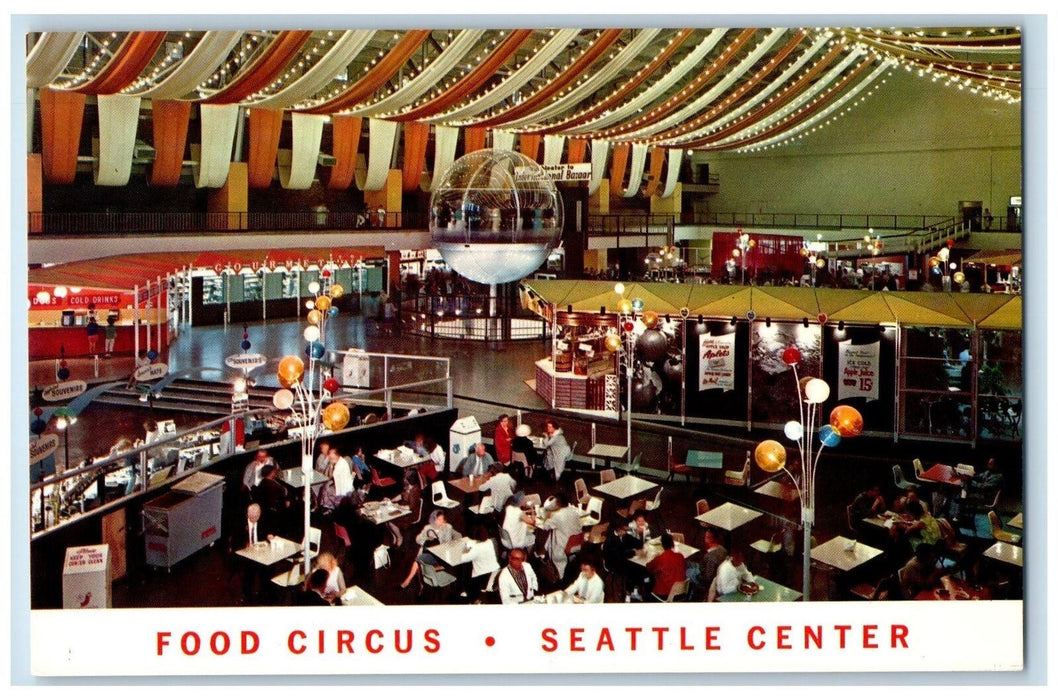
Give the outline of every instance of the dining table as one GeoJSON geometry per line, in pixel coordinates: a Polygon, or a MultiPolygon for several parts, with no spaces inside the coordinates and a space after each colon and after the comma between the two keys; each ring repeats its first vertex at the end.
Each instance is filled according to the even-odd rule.
{"type": "Polygon", "coordinates": [[[600,458],[604,460],[605,468],[610,469],[612,460],[625,458],[627,454],[627,447],[624,445],[619,445],[600,443],[595,443],[586,453],[588,457],[595,458],[600,458]]]}
{"type": "Polygon", "coordinates": [[[754,490],[755,493],[787,502],[791,502],[799,500],[799,491],[797,487],[784,481],[774,479],[769,481],[754,490]]]}
{"type": "Polygon", "coordinates": [[[1024,530],[1023,516],[1023,512],[1019,512],[1014,516],[1007,522],[1007,526],[1014,528],[1024,530]]]}
{"type": "Polygon", "coordinates": [[[463,555],[468,551],[469,546],[473,544],[472,540],[465,538],[461,538],[442,543],[428,547],[426,550],[433,554],[449,566],[454,568],[461,564],[463,555]]]}
{"type": "Polygon", "coordinates": [[[271,566],[298,553],[302,549],[300,544],[275,535],[271,540],[257,542],[235,552],[238,555],[263,566],[271,566]]]}
{"type": "MultiPolygon", "coordinates": [[[[634,551],[633,556],[629,557],[629,561],[635,564],[645,567],[654,559],[664,551],[660,541],[660,537],[656,537],[647,541],[643,547],[634,551]]],[[[678,541],[674,542],[675,550],[687,558],[697,554],[701,550],[678,541]]]]}
{"type": "Polygon", "coordinates": [[[843,536],[838,536],[811,549],[810,553],[813,560],[844,572],[848,572],[866,563],[883,554],[883,550],[862,543],[843,536]]]}
{"type": "Polygon", "coordinates": [[[1023,547],[1005,542],[997,541],[983,552],[983,556],[990,558],[996,561],[1018,567],[1023,567],[1023,547]]]}
{"type": "Polygon", "coordinates": [[[762,512],[730,502],[725,503],[697,516],[695,520],[730,532],[762,516],[762,512]]]}
{"type": "MultiPolygon", "coordinates": [[[[304,478],[301,468],[296,467],[294,468],[284,469],[280,471],[279,480],[296,490],[304,488],[304,478]]],[[[325,483],[330,480],[327,476],[313,469],[310,475],[310,482],[311,486],[315,486],[319,484],[325,483]]]]}
{"type": "Polygon", "coordinates": [[[432,460],[429,456],[423,456],[412,450],[403,450],[399,448],[393,449],[385,449],[377,451],[374,456],[377,459],[400,469],[406,470],[413,468],[432,460]]]}
{"type": "Polygon", "coordinates": [[[951,465],[937,463],[919,475],[919,480],[951,487],[962,487],[963,483],[963,479],[951,465]]]}
{"type": "Polygon", "coordinates": [[[951,577],[946,577],[935,587],[921,591],[915,596],[914,600],[935,601],[960,600],[990,600],[992,596],[989,588],[975,584],[971,584],[962,579],[951,577]]]}
{"type": "Polygon", "coordinates": [[[384,606],[383,603],[359,586],[352,586],[346,590],[345,594],[341,596],[340,600],[342,606],[384,606]]]}
{"type": "Polygon", "coordinates": [[[792,602],[801,599],[802,592],[782,585],[759,575],[755,575],[754,579],[758,587],[757,591],[753,593],[747,593],[740,590],[716,597],[718,602],[792,602]]]}
{"type": "Polygon", "coordinates": [[[360,515],[365,519],[377,525],[381,525],[408,515],[411,513],[411,508],[398,502],[386,499],[380,502],[376,501],[366,502],[362,504],[359,510],[360,515]]]}
{"type": "Polygon", "coordinates": [[[628,500],[657,486],[657,484],[634,475],[628,474],[607,483],[591,487],[594,491],[618,500],[628,500]]]}

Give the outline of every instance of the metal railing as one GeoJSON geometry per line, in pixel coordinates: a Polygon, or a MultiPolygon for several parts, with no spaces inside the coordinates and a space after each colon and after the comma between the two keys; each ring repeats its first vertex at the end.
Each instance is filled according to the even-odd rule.
{"type": "Polygon", "coordinates": [[[923,229],[938,225],[953,217],[946,215],[896,214],[816,213],[764,213],[742,212],[711,212],[684,215],[679,223],[687,225],[761,226],[782,228],[844,229],[842,228],[910,230],[923,229]]]}
{"type": "Polygon", "coordinates": [[[424,294],[404,301],[401,306],[401,329],[413,334],[431,337],[478,341],[537,340],[548,337],[549,331],[545,320],[522,307],[516,295],[501,296],[496,299],[495,314],[490,311],[490,297],[486,295],[454,295],[424,294]]]}
{"type": "MultiPolygon", "coordinates": [[[[30,485],[30,530],[34,537],[74,521],[100,508],[110,508],[142,494],[159,489],[237,453],[233,443],[221,447],[222,426],[238,420],[265,422],[274,417],[291,426],[278,409],[254,409],[233,413],[153,442],[95,460],[90,464],[70,469],[30,485]],[[127,484],[125,492],[110,500],[106,500],[107,476],[129,470],[126,479],[115,480],[114,489],[127,484]],[[83,496],[95,483],[98,496],[90,503],[83,496]]],[[[360,353],[340,352],[336,354],[366,361],[363,371],[352,383],[343,383],[343,389],[333,397],[361,406],[375,406],[383,416],[392,418],[395,410],[423,412],[453,407],[453,385],[449,358],[385,353],[360,353]]],[[[270,444],[261,444],[262,449],[292,444],[297,439],[289,437],[270,444]]],[[[358,425],[340,430],[339,434],[362,426],[358,425]]]]}
{"type": "Polygon", "coordinates": [[[416,212],[385,212],[319,211],[311,210],[284,212],[140,212],[130,211],[108,212],[32,212],[28,214],[30,236],[63,235],[85,235],[211,233],[227,234],[233,231],[374,230],[425,229],[428,225],[426,213],[416,212]]]}

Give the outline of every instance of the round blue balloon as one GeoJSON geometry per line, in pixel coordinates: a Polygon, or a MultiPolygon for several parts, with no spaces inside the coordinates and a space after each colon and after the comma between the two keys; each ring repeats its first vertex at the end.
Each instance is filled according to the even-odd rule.
{"type": "Polygon", "coordinates": [[[158,355],[157,351],[156,351],[152,349],[147,352],[147,358],[152,362],[157,359],[158,355]]]}
{"type": "Polygon", "coordinates": [[[249,350],[251,346],[251,342],[247,340],[243,340],[241,343],[241,348],[244,350],[249,350]]]}
{"type": "Polygon", "coordinates": [[[841,435],[830,425],[828,424],[821,427],[818,434],[822,444],[827,447],[835,447],[841,442],[841,435]]]}
{"type": "Polygon", "coordinates": [[[30,429],[34,434],[39,435],[45,431],[46,425],[45,421],[39,418],[36,418],[31,422],[30,429]]]}
{"type": "Polygon", "coordinates": [[[634,298],[632,301],[632,306],[635,311],[642,311],[645,305],[642,299],[638,298],[634,298]]]}
{"type": "Polygon", "coordinates": [[[752,310],[748,310],[746,316],[749,321],[753,321],[756,317],[756,316],[755,312],[751,309],[752,310]]]}
{"type": "Polygon", "coordinates": [[[315,359],[320,359],[325,355],[326,351],[325,346],[319,341],[310,342],[306,347],[306,354],[315,359]]]}
{"type": "Polygon", "coordinates": [[[338,308],[332,305],[328,311],[328,315],[333,318],[337,316],[339,312],[338,308]]]}
{"type": "Polygon", "coordinates": [[[70,376],[70,370],[66,367],[61,367],[56,374],[57,378],[61,381],[67,380],[70,376]]]}

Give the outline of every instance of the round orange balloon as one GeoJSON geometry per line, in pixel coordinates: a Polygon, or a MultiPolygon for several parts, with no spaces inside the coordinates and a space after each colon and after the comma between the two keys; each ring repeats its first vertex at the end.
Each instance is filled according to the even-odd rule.
{"type": "Polygon", "coordinates": [[[279,382],[283,387],[288,389],[300,382],[304,374],[305,368],[304,362],[297,356],[290,355],[283,358],[280,362],[277,371],[277,377],[279,382]]]}
{"type": "Polygon", "coordinates": [[[318,296],[315,302],[315,307],[320,311],[327,311],[331,306],[331,301],[330,297],[324,296],[318,296]]]}
{"type": "Polygon", "coordinates": [[[802,377],[799,381],[799,391],[800,397],[802,401],[807,401],[806,388],[808,383],[814,377],[808,376],[802,377]]]}
{"type": "Polygon", "coordinates": [[[344,288],[339,284],[332,284],[328,290],[328,294],[332,299],[336,299],[340,297],[344,294],[344,288]]]}
{"type": "Polygon", "coordinates": [[[309,323],[315,325],[319,325],[321,319],[321,315],[319,311],[315,309],[312,310],[307,313],[307,319],[309,323]]]}
{"type": "Polygon", "coordinates": [[[643,311],[642,320],[645,326],[649,329],[655,328],[659,320],[658,314],[651,310],[643,311]]]}
{"type": "Polygon", "coordinates": [[[627,314],[631,313],[632,309],[632,304],[630,300],[626,299],[622,299],[622,300],[618,302],[617,308],[620,314],[627,314]]]}
{"type": "Polygon", "coordinates": [[[785,447],[775,440],[763,440],[756,448],[754,455],[756,463],[763,470],[769,472],[778,472],[785,466],[787,457],[785,447]]]}
{"type": "Polygon", "coordinates": [[[611,333],[606,335],[604,342],[606,348],[612,352],[616,352],[620,349],[622,342],[619,335],[611,333]]]}
{"type": "Polygon", "coordinates": [[[833,409],[830,415],[830,425],[843,438],[855,437],[861,434],[863,430],[863,420],[862,416],[858,410],[848,405],[839,405],[833,409]]]}
{"type": "Polygon", "coordinates": [[[334,402],[325,407],[321,414],[321,418],[324,425],[327,429],[334,431],[344,428],[348,423],[350,419],[350,412],[348,408],[344,403],[338,402],[334,402]]]}

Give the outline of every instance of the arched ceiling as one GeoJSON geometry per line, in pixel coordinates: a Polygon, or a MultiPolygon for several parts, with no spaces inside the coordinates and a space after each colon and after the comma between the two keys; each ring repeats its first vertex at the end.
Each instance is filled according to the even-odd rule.
{"type": "Polygon", "coordinates": [[[1021,38],[1017,27],[808,28],[359,30],[49,32],[28,37],[27,72],[30,87],[88,94],[142,96],[146,113],[151,100],[174,100],[205,104],[227,104],[304,114],[347,115],[457,127],[479,127],[523,133],[702,150],[747,150],[784,142],[805,129],[822,127],[884,86],[887,72],[902,68],[949,89],[959,89],[1008,103],[1021,100],[1021,38]]]}

